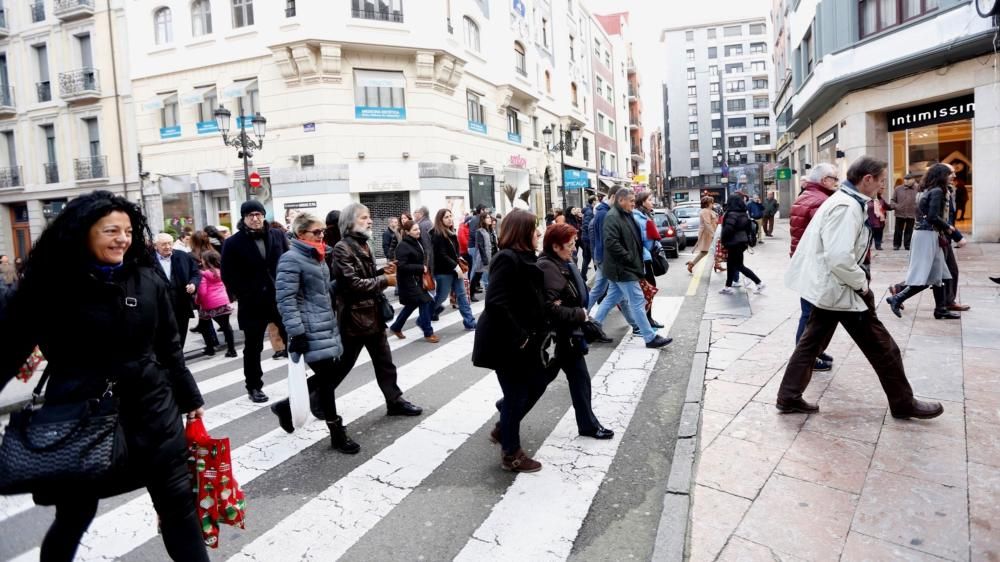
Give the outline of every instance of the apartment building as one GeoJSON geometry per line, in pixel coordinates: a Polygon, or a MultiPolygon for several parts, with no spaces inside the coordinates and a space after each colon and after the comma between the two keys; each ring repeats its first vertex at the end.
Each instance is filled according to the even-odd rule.
{"type": "Polygon", "coordinates": [[[139,198],[134,139],[127,135],[131,111],[126,62],[122,60],[125,31],[123,2],[86,0],[38,0],[15,2],[0,0],[0,253],[26,258],[33,241],[71,198],[94,189],[106,189],[139,198]]]}
{"type": "Polygon", "coordinates": [[[775,127],[772,108],[774,71],[768,18],[755,18],[742,20],[719,21],[692,27],[665,28],[661,36],[667,72],[665,99],[665,141],[670,179],[669,189],[673,203],[697,201],[701,192],[711,192],[721,199],[737,189],[762,197],[765,190],[764,173],[774,161],[775,127]]]}
{"type": "Polygon", "coordinates": [[[625,172],[628,183],[637,188],[645,188],[645,182],[637,182],[636,180],[645,161],[644,132],[640,91],[641,78],[630,34],[629,16],[627,12],[598,16],[598,20],[615,42],[616,47],[615,51],[623,54],[616,70],[622,81],[622,94],[626,102],[622,107],[624,112],[620,115],[621,122],[626,124],[621,128],[627,129],[628,144],[621,147],[625,149],[623,156],[628,162],[625,172]]]}
{"type": "Polygon", "coordinates": [[[212,114],[220,104],[233,114],[231,135],[252,128],[252,115],[259,113],[267,119],[263,149],[255,151],[250,168],[261,176],[262,186],[249,194],[264,203],[270,219],[282,220],[289,210],[308,210],[322,215],[356,200],[372,207],[378,229],[389,216],[424,205],[432,209],[447,207],[459,214],[481,203],[504,213],[519,205],[542,215],[546,209],[580,202],[597,183],[599,153],[595,134],[594,19],[579,1],[549,2],[458,0],[429,2],[340,0],[324,3],[253,3],[248,0],[139,0],[128,4],[132,86],[137,102],[136,128],[144,167],[151,175],[142,195],[154,223],[173,228],[235,223],[234,211],[245,197],[243,164],[233,148],[224,146],[212,114]],[[565,134],[564,155],[557,150],[560,128],[565,134]]]}
{"type": "Polygon", "coordinates": [[[665,152],[663,131],[661,127],[657,127],[650,135],[649,152],[649,160],[650,170],[648,178],[650,188],[656,195],[658,201],[662,202],[664,195],[664,184],[666,180],[665,163],[665,152]]]}
{"type": "Polygon", "coordinates": [[[781,116],[780,166],[794,173],[792,186],[817,162],[833,162],[843,170],[856,158],[867,153],[891,163],[885,198],[907,173],[924,171],[936,161],[955,165],[958,186],[968,194],[968,202],[958,214],[957,226],[977,240],[995,242],[1000,236],[1000,194],[994,172],[1000,165],[1000,82],[995,44],[996,20],[979,17],[973,2],[966,0],[929,0],[837,2],[833,0],[804,0],[775,3],[772,18],[787,44],[787,71],[783,76],[776,112],[781,116]]]}

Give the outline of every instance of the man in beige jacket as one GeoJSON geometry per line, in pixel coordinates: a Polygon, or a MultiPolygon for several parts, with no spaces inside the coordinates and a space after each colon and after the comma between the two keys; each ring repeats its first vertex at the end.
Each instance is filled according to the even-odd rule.
{"type": "Polygon", "coordinates": [[[823,203],[805,231],[786,275],[786,284],[814,306],[806,327],[788,363],[777,397],[777,408],[784,413],[816,413],[820,408],[803,400],[802,394],[809,384],[816,358],[829,344],[838,325],[843,326],[876,371],[886,396],[893,417],[929,419],[941,415],[943,408],[940,403],[929,403],[916,400],[906,377],[900,349],[876,315],[874,297],[869,288],[870,275],[863,265],[872,242],[872,233],[865,223],[868,202],[885,185],[886,163],[869,157],[861,157],[852,164],[840,189],[823,203]]]}

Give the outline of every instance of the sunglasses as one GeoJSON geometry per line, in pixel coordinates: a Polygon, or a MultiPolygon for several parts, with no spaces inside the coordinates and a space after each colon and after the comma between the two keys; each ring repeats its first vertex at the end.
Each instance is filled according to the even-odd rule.
{"type": "Polygon", "coordinates": [[[325,233],[325,229],[314,229],[316,230],[307,231],[307,232],[312,234],[317,237],[323,237],[325,233]]]}

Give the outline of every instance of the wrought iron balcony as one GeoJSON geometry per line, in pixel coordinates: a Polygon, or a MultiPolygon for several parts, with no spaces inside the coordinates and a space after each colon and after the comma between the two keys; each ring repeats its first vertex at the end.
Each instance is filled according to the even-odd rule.
{"type": "Polygon", "coordinates": [[[0,6],[0,38],[6,38],[9,34],[9,30],[6,19],[6,11],[0,6]]]}
{"type": "Polygon", "coordinates": [[[43,163],[45,182],[46,184],[59,183],[59,178],[58,165],[55,163],[43,163]]]}
{"type": "Polygon", "coordinates": [[[22,186],[21,173],[21,166],[14,166],[12,167],[0,168],[0,188],[9,188],[22,186]]]}
{"type": "Polygon", "coordinates": [[[372,10],[362,9],[352,9],[352,16],[355,18],[399,23],[403,23],[403,12],[401,11],[372,10]]]}
{"type": "Polygon", "coordinates": [[[64,21],[68,21],[92,16],[94,12],[94,0],[54,0],[53,12],[56,17],[64,21]]]}
{"type": "Polygon", "coordinates": [[[10,86],[0,85],[0,116],[9,116],[15,114],[16,110],[13,95],[10,86]]]}
{"type": "Polygon", "coordinates": [[[60,73],[59,77],[60,89],[60,96],[68,102],[99,99],[100,95],[99,80],[98,70],[94,68],[83,68],[67,72],[60,73]]]}
{"type": "Polygon", "coordinates": [[[40,22],[45,20],[45,7],[43,1],[40,0],[35,2],[30,5],[31,21],[34,23],[40,22]]]}
{"type": "Polygon", "coordinates": [[[99,180],[107,178],[107,156],[91,156],[93,157],[79,158],[74,160],[74,167],[75,177],[77,181],[99,180]]]}
{"type": "Polygon", "coordinates": [[[37,98],[39,103],[44,102],[48,102],[52,100],[51,91],[51,83],[48,81],[44,81],[36,83],[37,98]]]}

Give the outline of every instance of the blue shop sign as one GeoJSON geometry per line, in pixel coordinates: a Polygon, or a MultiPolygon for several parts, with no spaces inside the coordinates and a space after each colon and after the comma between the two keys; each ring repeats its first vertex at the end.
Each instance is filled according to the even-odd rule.
{"type": "Polygon", "coordinates": [[[243,117],[237,117],[237,128],[244,129],[248,128],[252,128],[252,122],[253,116],[245,116],[243,117]]]}
{"type": "Polygon", "coordinates": [[[486,123],[471,121],[471,119],[468,123],[468,129],[475,132],[483,134],[487,134],[487,128],[485,124],[486,123]]]}
{"type": "Polygon", "coordinates": [[[587,172],[580,170],[565,169],[564,172],[564,186],[568,189],[582,189],[590,186],[590,181],[587,172]]]}
{"type": "Polygon", "coordinates": [[[400,120],[406,120],[406,109],[402,107],[378,107],[356,106],[355,111],[355,115],[356,119],[400,120]]]}
{"type": "Polygon", "coordinates": [[[520,134],[519,134],[508,132],[507,137],[510,142],[518,143],[519,145],[522,141],[522,138],[520,134]]]}
{"type": "Polygon", "coordinates": [[[160,139],[166,139],[179,138],[181,135],[181,126],[177,125],[178,126],[164,127],[160,128],[160,139]]]}
{"type": "Polygon", "coordinates": [[[198,135],[206,134],[215,133],[219,131],[218,124],[214,119],[210,121],[204,121],[196,123],[196,130],[198,135]]]}

